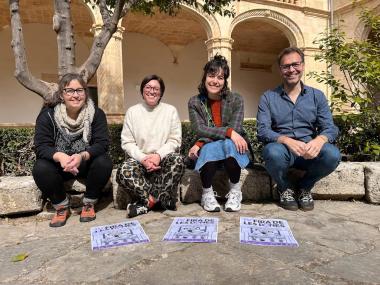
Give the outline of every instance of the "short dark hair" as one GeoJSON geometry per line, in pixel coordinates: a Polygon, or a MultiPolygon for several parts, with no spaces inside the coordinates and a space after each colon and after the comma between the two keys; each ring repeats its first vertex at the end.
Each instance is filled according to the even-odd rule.
{"type": "Polygon", "coordinates": [[[210,74],[216,74],[219,70],[220,68],[223,72],[224,76],[224,81],[225,79],[224,85],[221,91],[221,95],[226,95],[229,91],[227,78],[228,80],[230,73],[230,67],[229,69],[228,63],[225,57],[220,55],[215,55],[212,59],[207,62],[203,69],[203,76],[200,84],[198,87],[199,94],[206,95],[208,94],[205,83],[207,75],[210,74]]]}
{"type": "Polygon", "coordinates": [[[144,78],[141,83],[140,88],[140,92],[142,96],[143,94],[143,90],[146,84],[152,80],[157,80],[159,82],[160,86],[160,101],[163,96],[165,91],[165,85],[163,80],[160,76],[153,74],[154,75],[149,75],[144,78]]]}
{"type": "Polygon", "coordinates": [[[289,53],[294,53],[294,52],[300,55],[302,62],[304,62],[304,54],[302,50],[296,47],[288,47],[284,49],[283,49],[278,56],[277,61],[278,65],[280,66],[282,58],[286,55],[291,54],[289,53]]]}
{"type": "Polygon", "coordinates": [[[89,92],[87,86],[87,84],[82,77],[82,76],[76,73],[66,73],[66,74],[62,76],[58,84],[58,90],[53,94],[52,98],[46,101],[44,105],[50,107],[54,107],[58,104],[63,102],[62,97],[63,92],[65,87],[70,84],[71,81],[76,80],[80,83],[80,85],[84,88],[86,96],[86,100],[87,100],[89,96],[89,92]]]}

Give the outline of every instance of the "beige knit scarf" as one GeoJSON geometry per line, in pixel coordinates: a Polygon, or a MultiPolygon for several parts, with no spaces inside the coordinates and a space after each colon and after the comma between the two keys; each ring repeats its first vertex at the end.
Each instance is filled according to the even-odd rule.
{"type": "Polygon", "coordinates": [[[88,99],[86,103],[82,108],[76,120],[71,119],[67,114],[66,104],[62,103],[59,104],[54,107],[54,118],[57,125],[63,133],[69,136],[75,136],[83,133],[83,141],[87,144],[89,143],[91,136],[91,125],[94,118],[95,110],[94,104],[92,100],[88,99]]]}

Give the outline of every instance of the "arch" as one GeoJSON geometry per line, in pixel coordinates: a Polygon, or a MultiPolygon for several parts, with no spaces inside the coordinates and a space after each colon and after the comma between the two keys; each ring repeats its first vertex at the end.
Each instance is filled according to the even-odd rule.
{"type": "Polygon", "coordinates": [[[288,39],[292,46],[303,47],[305,46],[304,38],[302,33],[300,29],[297,24],[290,19],[284,15],[278,12],[268,9],[253,9],[255,10],[250,10],[243,13],[237,16],[232,22],[230,26],[229,35],[231,37],[233,31],[236,26],[240,23],[248,19],[259,19],[263,21],[267,22],[273,25],[282,31],[288,39]]]}
{"type": "Polygon", "coordinates": [[[220,27],[214,15],[212,14],[209,15],[203,12],[198,8],[198,9],[194,8],[194,7],[183,4],[181,4],[182,8],[183,8],[191,12],[199,21],[201,25],[202,25],[206,32],[208,40],[209,39],[215,37],[220,37],[221,33],[220,27]]]}
{"type": "MultiPolygon", "coordinates": [[[[360,20],[359,19],[359,23],[356,26],[354,34],[354,38],[360,40],[365,40],[368,38],[371,31],[370,27],[366,26],[364,22],[360,20]]],[[[380,14],[380,5],[379,5],[372,9],[372,11],[376,14],[380,14]]]]}

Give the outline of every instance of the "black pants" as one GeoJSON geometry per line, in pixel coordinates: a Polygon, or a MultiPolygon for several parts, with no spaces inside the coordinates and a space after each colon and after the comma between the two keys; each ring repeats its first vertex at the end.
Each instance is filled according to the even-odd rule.
{"type": "Polygon", "coordinates": [[[54,204],[58,204],[66,199],[66,195],[64,187],[64,182],[68,180],[79,178],[86,178],[86,190],[85,197],[91,199],[97,199],[100,197],[101,191],[109,180],[112,170],[112,162],[110,158],[106,153],[102,155],[94,158],[87,161],[83,161],[79,167],[79,173],[75,176],[68,172],[64,172],[60,164],[51,160],[41,159],[37,159],[34,165],[33,172],[33,177],[38,187],[47,198],[54,204]]]}
{"type": "Polygon", "coordinates": [[[200,170],[200,176],[203,188],[210,188],[212,184],[212,180],[216,172],[219,167],[223,166],[231,182],[235,184],[239,182],[240,179],[241,169],[239,165],[236,160],[232,157],[219,161],[211,161],[204,164],[200,170]]]}

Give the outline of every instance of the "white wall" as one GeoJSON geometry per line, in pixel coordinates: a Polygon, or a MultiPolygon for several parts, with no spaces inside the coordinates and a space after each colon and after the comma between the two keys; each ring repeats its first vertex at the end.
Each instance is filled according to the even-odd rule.
{"type": "Polygon", "coordinates": [[[232,52],[232,90],[237,92],[243,96],[244,100],[245,114],[245,118],[255,118],[257,114],[257,109],[259,101],[260,96],[267,90],[272,89],[282,82],[278,73],[275,62],[272,66],[272,72],[261,71],[255,70],[246,70],[240,68],[240,60],[238,52],[232,52]]]}
{"type": "Polygon", "coordinates": [[[197,87],[201,79],[203,66],[207,61],[207,53],[205,44],[201,41],[196,41],[189,44],[182,49],[178,55],[178,64],[173,64],[173,56],[169,48],[157,39],[144,35],[136,33],[127,33],[123,40],[124,81],[126,108],[142,101],[139,89],[142,79],[147,75],[152,74],[156,74],[163,78],[166,88],[162,101],[176,106],[182,120],[187,120],[188,116],[187,103],[190,97],[197,94],[197,87]]]}
{"type": "MultiPolygon", "coordinates": [[[[11,34],[9,28],[0,32],[0,103],[0,123],[16,123],[21,124],[30,123],[34,123],[37,116],[42,105],[42,99],[36,94],[23,87],[14,77],[15,64],[12,50],[10,46],[11,40],[11,34]]],[[[30,70],[35,77],[40,78],[42,73],[49,74],[57,74],[57,50],[56,35],[50,25],[38,24],[26,24],[23,28],[29,67],[30,70]]],[[[81,63],[88,54],[88,47],[78,38],[76,47],[77,55],[77,62],[81,63]]]]}

